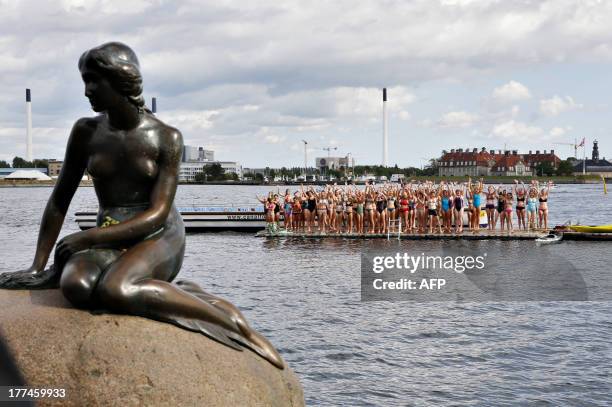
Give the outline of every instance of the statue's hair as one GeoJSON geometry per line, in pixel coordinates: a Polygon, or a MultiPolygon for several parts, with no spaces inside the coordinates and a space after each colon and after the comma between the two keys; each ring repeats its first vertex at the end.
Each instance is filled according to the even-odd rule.
{"type": "Polygon", "coordinates": [[[99,72],[108,79],[113,87],[122,94],[141,111],[146,110],[144,97],[142,95],[143,87],[139,64],[137,57],[133,50],[126,45],[118,42],[109,42],[84,52],[79,59],[78,66],[81,71],[86,66],[99,72]]]}

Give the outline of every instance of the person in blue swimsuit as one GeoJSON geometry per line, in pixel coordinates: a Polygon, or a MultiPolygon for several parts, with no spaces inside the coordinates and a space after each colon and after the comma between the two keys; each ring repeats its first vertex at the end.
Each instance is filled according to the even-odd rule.
{"type": "Polygon", "coordinates": [[[537,207],[538,199],[538,194],[536,189],[532,187],[529,192],[529,195],[527,199],[527,208],[526,206],[529,229],[536,229],[536,215],[538,211],[538,205],[537,207]]]}
{"type": "Polygon", "coordinates": [[[480,223],[481,199],[481,194],[483,190],[483,182],[482,177],[477,184],[472,184],[471,177],[468,181],[468,192],[473,202],[473,209],[470,215],[470,228],[474,231],[478,231],[480,228],[480,223]]]}
{"type": "Polygon", "coordinates": [[[443,219],[444,229],[446,233],[451,233],[452,216],[451,201],[450,192],[447,186],[446,188],[442,190],[441,205],[443,219]]]}

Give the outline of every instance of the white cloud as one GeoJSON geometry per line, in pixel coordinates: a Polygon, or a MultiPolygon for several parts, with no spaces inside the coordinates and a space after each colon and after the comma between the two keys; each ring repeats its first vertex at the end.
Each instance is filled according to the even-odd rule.
{"type": "Polygon", "coordinates": [[[515,118],[519,115],[520,111],[520,107],[517,105],[513,105],[511,109],[511,117],[514,118],[515,118]]]}
{"type": "MultiPolygon", "coordinates": [[[[433,129],[437,122],[423,119],[436,116],[435,110],[420,109],[420,99],[430,97],[428,84],[464,84],[474,80],[507,77],[508,72],[525,72],[534,67],[566,63],[596,62],[601,65],[612,61],[611,2],[586,1],[530,0],[519,2],[455,0],[382,3],[378,0],[323,2],[261,0],[253,3],[228,0],[220,2],[194,0],[121,2],[108,0],[0,1],[0,90],[0,128],[19,129],[23,122],[23,88],[32,87],[35,127],[51,129],[48,140],[35,145],[36,156],[61,158],[70,125],[80,116],[90,115],[75,64],[84,50],[111,40],[120,40],[135,48],[141,63],[147,100],[157,95],[161,118],[182,130],[186,140],[216,146],[237,156],[227,158],[252,160],[248,165],[263,164],[262,152],[271,150],[264,137],[252,138],[263,126],[287,137],[287,146],[299,138],[335,137],[357,155],[368,156],[371,135],[380,130],[381,87],[389,87],[389,110],[394,121],[391,129],[412,125],[433,129]]],[[[530,98],[532,92],[515,79],[494,89],[492,99],[503,109],[530,98]]],[[[493,118],[481,113],[477,125],[521,130],[518,111],[511,115],[497,111],[493,118]]],[[[20,151],[16,145],[24,137],[22,128],[0,137],[0,158],[9,159],[20,151]]],[[[440,125],[461,126],[477,118],[451,116],[441,119],[440,125]]],[[[451,90],[438,88],[434,94],[440,104],[451,90]]],[[[429,148],[433,140],[426,140],[416,146],[429,148]]],[[[560,112],[563,108],[543,108],[547,112],[560,112]]],[[[566,98],[561,98],[565,107],[573,104],[566,98]]]]}
{"type": "Polygon", "coordinates": [[[555,127],[551,129],[549,133],[552,137],[557,138],[555,137],[560,137],[566,134],[567,130],[565,128],[559,127],[555,127]]]}
{"type": "Polygon", "coordinates": [[[268,134],[264,136],[264,142],[268,144],[278,144],[282,143],[286,141],[286,137],[284,136],[279,135],[275,134],[268,134]]]}
{"type": "Polygon", "coordinates": [[[398,113],[398,117],[402,120],[409,120],[411,119],[411,115],[410,112],[406,111],[407,110],[403,110],[398,113]]]}
{"type": "Polygon", "coordinates": [[[513,120],[508,120],[494,126],[491,132],[492,138],[500,138],[505,140],[520,141],[534,141],[530,139],[543,135],[544,131],[540,128],[536,126],[531,126],[525,123],[513,120]]]}
{"type": "Polygon", "coordinates": [[[499,87],[494,88],[492,95],[493,100],[499,103],[510,103],[530,99],[531,95],[529,89],[524,85],[516,81],[511,81],[499,87]]]}
{"type": "Polygon", "coordinates": [[[462,128],[469,127],[475,124],[479,119],[478,115],[463,111],[453,111],[445,114],[439,119],[437,123],[438,127],[445,128],[462,128]]]}
{"type": "Polygon", "coordinates": [[[539,109],[542,114],[546,116],[557,116],[562,113],[565,112],[582,108],[584,106],[575,102],[572,97],[568,96],[562,97],[556,95],[552,97],[553,98],[540,100],[539,109]]]}

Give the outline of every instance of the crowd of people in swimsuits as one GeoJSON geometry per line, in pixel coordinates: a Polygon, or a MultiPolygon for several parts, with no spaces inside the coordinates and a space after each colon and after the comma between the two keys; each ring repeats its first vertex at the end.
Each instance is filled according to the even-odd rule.
{"type": "Polygon", "coordinates": [[[470,178],[466,183],[444,182],[436,183],[432,182],[388,183],[375,186],[369,185],[362,189],[352,185],[328,185],[318,191],[311,186],[307,188],[302,187],[292,194],[288,188],[283,196],[270,192],[267,197],[256,197],[264,206],[268,225],[277,229],[282,214],[284,228],[288,231],[303,233],[372,234],[401,233],[463,233],[464,227],[476,233],[480,229],[494,230],[498,227],[509,232],[514,230],[514,216],[519,230],[548,229],[548,198],[551,182],[541,185],[535,179],[528,186],[516,180],[513,185],[485,186],[482,179],[474,183],[470,178]],[[481,211],[486,211],[487,225],[480,225],[481,211]]]}

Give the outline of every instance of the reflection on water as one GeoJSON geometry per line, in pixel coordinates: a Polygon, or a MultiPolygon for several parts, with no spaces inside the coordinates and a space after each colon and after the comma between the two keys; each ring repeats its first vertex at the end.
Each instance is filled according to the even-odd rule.
{"type": "MultiPolygon", "coordinates": [[[[428,251],[441,244],[455,245],[460,242],[430,242],[339,239],[323,240],[270,240],[255,238],[249,234],[189,234],[182,277],[196,280],[213,293],[226,297],[240,306],[254,327],[270,338],[302,380],[308,404],[312,406],[486,405],[610,405],[612,390],[612,307],[609,302],[509,302],[466,303],[444,302],[360,302],[360,253],[365,249],[428,251]]],[[[0,189],[3,270],[15,270],[29,265],[34,251],[38,223],[49,193],[49,188],[0,189]]],[[[561,185],[552,191],[550,199],[551,224],[580,219],[584,225],[610,223],[611,198],[602,194],[601,186],[581,185],[561,185]]],[[[570,262],[585,280],[588,296],[601,295],[612,288],[597,280],[597,273],[609,273],[611,257],[608,243],[568,242],[546,248],[541,257],[525,258],[525,266],[533,266],[551,259],[570,262]]],[[[177,196],[178,206],[256,202],[254,194],[267,192],[265,187],[180,186],[177,196]]],[[[505,253],[498,260],[502,268],[505,258],[518,262],[524,252],[533,249],[531,242],[482,242],[473,242],[475,250],[497,247],[505,253]]],[[[81,187],[76,195],[62,235],[76,231],[73,214],[77,210],[96,208],[94,189],[81,187]]],[[[562,278],[548,273],[547,278],[562,278]]]]}

